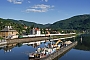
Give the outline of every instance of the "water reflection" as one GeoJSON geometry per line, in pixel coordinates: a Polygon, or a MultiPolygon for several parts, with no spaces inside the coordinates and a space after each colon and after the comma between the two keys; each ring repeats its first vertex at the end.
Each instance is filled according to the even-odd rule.
{"type": "Polygon", "coordinates": [[[0,46],[0,50],[4,50],[4,52],[11,52],[13,48],[18,47],[18,48],[24,46],[24,45],[29,46],[35,49],[37,49],[39,47],[45,47],[45,43],[49,42],[51,40],[44,40],[42,41],[33,42],[23,43],[16,43],[4,45],[0,46]]]}
{"type": "MultiPolygon", "coordinates": [[[[58,39],[55,40],[54,42],[52,38],[51,40],[43,40],[43,41],[38,41],[38,42],[28,42],[28,43],[14,43],[14,44],[7,44],[7,45],[0,46],[0,60],[28,60],[28,53],[30,53],[30,52],[34,52],[38,47],[45,47],[45,44],[48,44],[49,42],[52,42],[55,43],[58,39]]],[[[70,38],[70,39],[65,39],[62,41],[65,42],[66,40],[71,40],[71,41],[74,41],[74,38],[72,38],[72,39],[70,38]]],[[[62,56],[59,56],[58,58],[55,59],[58,60],[62,56]]],[[[64,53],[64,54],[66,54],[64,53]]],[[[76,39],[76,38],[75,38],[76,39]]],[[[63,55],[62,55],[63,56],[63,55]]]]}
{"type": "Polygon", "coordinates": [[[3,49],[5,53],[6,52],[11,52],[12,48],[13,48],[18,44],[16,43],[14,44],[9,44],[0,46],[0,49],[3,49]]]}
{"type": "Polygon", "coordinates": [[[66,51],[65,52],[54,59],[52,60],[58,60],[63,56],[69,51],[70,51],[70,49],[66,51]]]}
{"type": "MultiPolygon", "coordinates": [[[[19,47],[17,48],[24,46],[24,45],[29,46],[35,49],[37,49],[39,47],[45,47],[45,45],[51,42],[52,42],[54,45],[56,41],[57,42],[58,39],[48,39],[50,40],[46,40],[34,42],[30,42],[26,43],[27,42],[23,43],[16,43],[4,45],[0,46],[0,51],[1,49],[5,51],[3,52],[11,52],[14,47],[19,47]]],[[[66,42],[64,41],[69,40],[73,41],[73,39],[69,38],[71,39],[64,39],[61,41],[66,42]]]]}
{"type": "Polygon", "coordinates": [[[58,59],[59,60],[90,60],[90,52],[88,51],[86,51],[73,49],[71,50],[65,54],[65,55],[58,59]]]}
{"type": "Polygon", "coordinates": [[[90,51],[90,34],[85,34],[81,35],[77,37],[76,36],[76,40],[78,41],[77,47],[76,45],[75,49],[83,50],[90,51]]]}
{"type": "Polygon", "coordinates": [[[64,55],[61,55],[63,56],[58,59],[55,60],[90,60],[90,34],[83,34],[81,35],[76,37],[75,40],[79,41],[78,42],[77,46],[74,46],[76,47],[72,49],[64,55]]]}

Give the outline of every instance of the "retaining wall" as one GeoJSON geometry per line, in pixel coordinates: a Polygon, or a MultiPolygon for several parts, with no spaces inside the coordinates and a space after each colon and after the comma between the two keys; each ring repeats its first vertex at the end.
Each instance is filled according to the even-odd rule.
{"type": "Polygon", "coordinates": [[[51,39],[48,37],[35,37],[31,38],[25,38],[19,39],[7,40],[7,44],[14,43],[18,43],[27,42],[40,41],[48,39],[51,39]]]}

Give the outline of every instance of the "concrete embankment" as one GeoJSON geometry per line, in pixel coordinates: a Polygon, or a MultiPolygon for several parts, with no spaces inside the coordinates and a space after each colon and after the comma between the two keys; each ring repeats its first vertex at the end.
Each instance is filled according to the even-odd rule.
{"type": "Polygon", "coordinates": [[[75,42],[74,42],[71,44],[63,48],[61,48],[61,49],[57,51],[52,54],[51,54],[48,56],[42,59],[39,60],[52,60],[66,52],[66,51],[71,49],[72,48],[77,45],[77,41],[75,42]]]}
{"type": "Polygon", "coordinates": [[[48,39],[51,39],[48,37],[34,37],[32,38],[27,38],[17,39],[7,40],[7,44],[18,43],[27,42],[40,41],[48,39]]]}

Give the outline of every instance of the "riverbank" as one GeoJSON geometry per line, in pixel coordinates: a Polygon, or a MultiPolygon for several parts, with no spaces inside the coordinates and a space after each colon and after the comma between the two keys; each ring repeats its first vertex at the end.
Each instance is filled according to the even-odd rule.
{"type": "Polygon", "coordinates": [[[7,43],[7,41],[5,40],[0,40],[0,45],[8,44],[7,43]]]}
{"type": "MultiPolygon", "coordinates": [[[[3,44],[3,45],[6,44],[11,44],[16,43],[20,43],[27,42],[25,43],[30,42],[40,41],[52,39],[56,39],[57,38],[52,38],[48,36],[45,37],[35,37],[23,38],[12,39],[8,40],[10,39],[6,40],[4,41],[6,42],[1,43],[0,41],[1,44],[0,45],[3,44]]],[[[76,36],[73,36],[69,37],[60,38],[58,39],[63,39],[72,38],[76,36]]]]}
{"type": "Polygon", "coordinates": [[[50,39],[49,37],[33,37],[31,38],[24,38],[18,39],[6,40],[7,42],[7,44],[18,43],[27,42],[40,41],[50,39]]]}
{"type": "Polygon", "coordinates": [[[55,34],[43,35],[25,35],[21,37],[12,39],[6,39],[6,41],[1,43],[0,42],[0,46],[2,44],[7,44],[20,43],[27,42],[40,41],[50,39],[54,39],[58,38],[62,39],[71,38],[75,35],[75,33],[71,33],[69,34],[55,34]],[[58,37],[59,36],[64,36],[62,37],[58,37]],[[57,37],[55,37],[56,35],[57,37]]]}
{"type": "Polygon", "coordinates": [[[0,42],[0,46],[1,45],[7,44],[7,42],[0,42]]]}

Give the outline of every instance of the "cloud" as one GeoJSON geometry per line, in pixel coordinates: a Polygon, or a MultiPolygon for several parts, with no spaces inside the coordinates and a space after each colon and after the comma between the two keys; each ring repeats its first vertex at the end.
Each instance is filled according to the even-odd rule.
{"type": "Polygon", "coordinates": [[[53,10],[51,9],[55,7],[52,5],[53,6],[42,4],[37,4],[39,5],[35,5],[25,10],[27,13],[32,12],[46,12],[50,10],[53,10]]]}
{"type": "Polygon", "coordinates": [[[35,5],[32,7],[30,8],[39,8],[43,9],[50,8],[50,5],[46,5],[42,4],[40,5],[35,5]]]}
{"type": "Polygon", "coordinates": [[[49,1],[47,0],[41,0],[47,2],[49,1]]]}
{"type": "Polygon", "coordinates": [[[6,1],[12,2],[12,0],[8,0],[6,1]]]}
{"type": "Polygon", "coordinates": [[[32,12],[46,12],[48,10],[44,10],[34,9],[26,9],[26,11],[27,13],[32,12]]]}
{"type": "Polygon", "coordinates": [[[7,0],[8,2],[16,4],[22,4],[23,0],[7,0]]]}
{"type": "Polygon", "coordinates": [[[28,3],[31,3],[29,0],[28,3]]]}
{"type": "Polygon", "coordinates": [[[48,0],[45,0],[45,2],[48,2],[48,0]]]}

